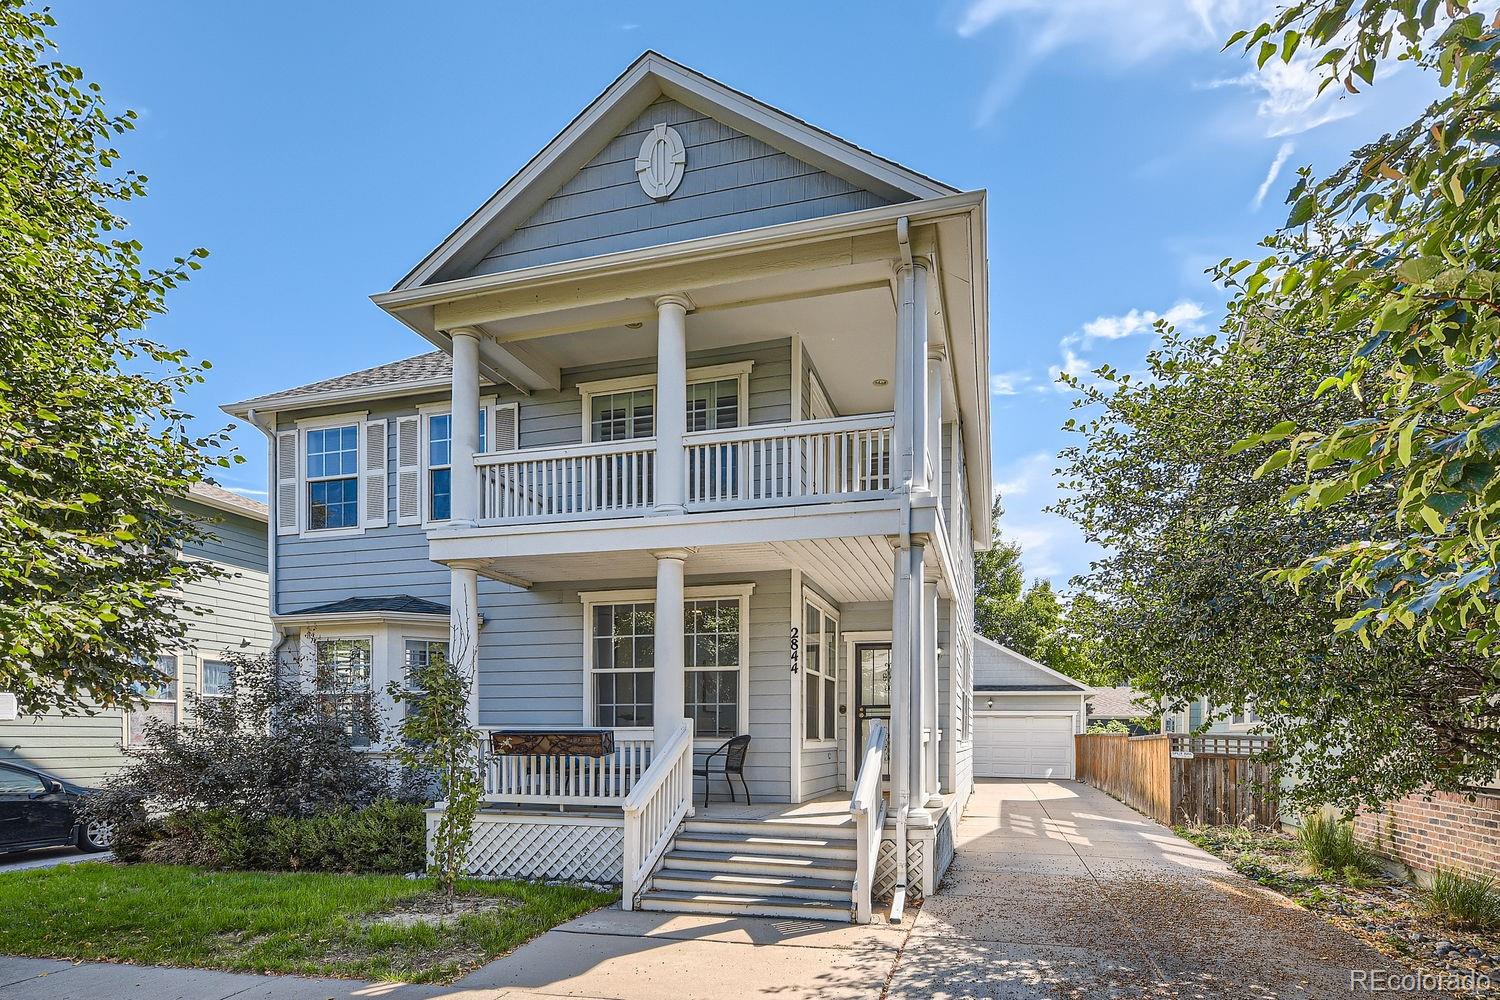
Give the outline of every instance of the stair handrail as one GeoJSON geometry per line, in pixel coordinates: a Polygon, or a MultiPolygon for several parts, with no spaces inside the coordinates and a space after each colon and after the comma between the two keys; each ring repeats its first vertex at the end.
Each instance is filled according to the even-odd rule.
{"type": "Polygon", "coordinates": [[[852,892],[852,907],[856,923],[865,924],[871,922],[873,905],[873,883],[886,812],[886,802],[881,790],[884,757],[888,742],[888,728],[883,720],[872,720],[857,780],[851,797],[849,811],[854,816],[856,828],[856,869],[852,892]]]}
{"type": "Polygon", "coordinates": [[[693,720],[684,720],[660,747],[654,748],[650,765],[637,781],[623,805],[624,823],[622,909],[633,910],[655,866],[672,841],[678,827],[691,810],[693,783],[693,720]]]}

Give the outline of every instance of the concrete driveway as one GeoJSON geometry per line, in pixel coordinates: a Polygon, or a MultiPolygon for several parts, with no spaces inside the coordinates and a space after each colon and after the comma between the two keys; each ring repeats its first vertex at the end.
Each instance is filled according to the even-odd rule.
{"type": "Polygon", "coordinates": [[[101,996],[154,996],[214,1000],[318,1000],[335,997],[410,1000],[572,997],[612,1000],[687,1000],[888,998],[892,1000],[1134,997],[1233,998],[1317,998],[1350,996],[1350,969],[1388,967],[1382,957],[1326,923],[1250,882],[1167,830],[1086,785],[1057,782],[984,782],[978,785],[959,829],[958,854],[939,892],[903,925],[850,926],[808,921],[600,910],[560,926],[449,987],[418,987],[0,959],[0,1000],[80,1000],[101,996]]]}

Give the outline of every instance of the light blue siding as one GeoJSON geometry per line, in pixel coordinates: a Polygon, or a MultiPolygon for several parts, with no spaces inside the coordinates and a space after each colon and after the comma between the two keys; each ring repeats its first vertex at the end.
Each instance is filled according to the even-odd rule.
{"type": "Polygon", "coordinates": [[[493,273],[883,206],[891,201],[801,161],[739,131],[665,97],[651,105],[526,220],[488,252],[471,273],[493,273]],[[639,185],[634,164],[643,139],[657,123],[671,124],[681,136],[687,157],[683,179],[671,196],[660,201],[650,198],[639,185]]]}

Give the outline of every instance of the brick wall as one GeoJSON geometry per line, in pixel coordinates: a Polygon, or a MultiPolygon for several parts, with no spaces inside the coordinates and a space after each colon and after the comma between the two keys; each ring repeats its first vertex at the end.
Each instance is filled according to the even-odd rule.
{"type": "Polygon", "coordinates": [[[1362,812],[1355,819],[1356,837],[1381,854],[1419,871],[1428,872],[1439,866],[1500,877],[1500,793],[1477,793],[1472,801],[1464,794],[1433,792],[1409,796],[1388,804],[1384,812],[1362,812]]]}

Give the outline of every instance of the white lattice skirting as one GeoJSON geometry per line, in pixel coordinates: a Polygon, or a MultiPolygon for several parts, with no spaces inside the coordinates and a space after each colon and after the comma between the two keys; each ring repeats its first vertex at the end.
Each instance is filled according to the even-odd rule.
{"type": "MultiPolygon", "coordinates": [[[[877,857],[874,887],[875,899],[887,900],[892,896],[897,880],[896,845],[894,839],[883,839],[877,857]]],[[[922,898],[924,890],[924,860],[927,841],[914,831],[907,842],[907,899],[913,902],[922,898]]]]}
{"type": "MultiPolygon", "coordinates": [[[[618,884],[622,881],[624,829],[622,819],[559,815],[521,815],[482,811],[477,816],[466,870],[473,876],[544,880],[560,880],[618,884]]],[[[442,809],[427,810],[428,853],[442,809]]]]}

